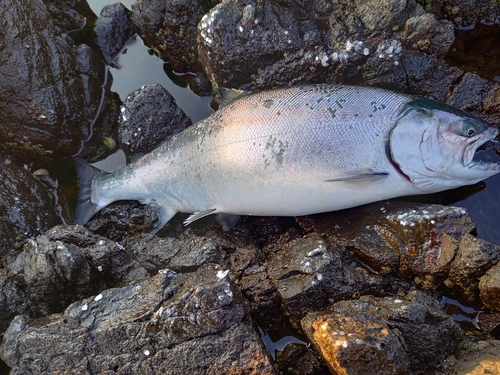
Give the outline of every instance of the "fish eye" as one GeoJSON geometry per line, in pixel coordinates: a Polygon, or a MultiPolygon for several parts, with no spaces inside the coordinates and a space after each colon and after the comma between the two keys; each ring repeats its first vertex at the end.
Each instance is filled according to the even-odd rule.
{"type": "Polygon", "coordinates": [[[462,130],[462,134],[467,137],[473,137],[475,134],[476,136],[477,130],[475,124],[472,123],[467,121],[464,121],[462,130]]]}

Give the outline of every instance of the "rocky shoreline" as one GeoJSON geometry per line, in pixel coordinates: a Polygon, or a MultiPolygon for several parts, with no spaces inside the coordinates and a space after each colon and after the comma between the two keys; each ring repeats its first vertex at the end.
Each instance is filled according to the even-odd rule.
{"type": "Polygon", "coordinates": [[[224,233],[210,216],[186,228],[178,216],[157,237],[147,233],[157,219],[155,209],[135,202],[117,202],[104,209],[84,227],[70,224],[72,193],[62,191],[46,166],[72,171],[71,159],[75,154],[96,161],[119,145],[128,156],[146,152],[192,123],[159,84],[138,88],[123,104],[111,90],[106,65],[119,64],[117,56],[135,32],[178,73],[196,73],[187,80],[192,90],[203,95],[222,86],[255,90],[290,84],[322,82],[381,86],[434,98],[463,109],[491,123],[499,124],[500,85],[447,63],[445,57],[454,39],[454,26],[466,27],[480,19],[495,19],[499,9],[482,7],[471,15],[466,1],[451,6],[399,0],[335,2],[204,0],[169,1],[141,0],[129,10],[119,3],[105,7],[99,18],[94,17],[85,1],[8,0],[1,9],[0,80],[3,116],[0,126],[0,211],[3,219],[0,223],[0,331],[3,337],[0,356],[12,374],[74,373],[85,374],[222,374],[333,374],[446,374],[474,373],[470,364],[483,354],[488,358],[475,368],[493,371],[500,362],[500,292],[500,246],[475,237],[476,228],[466,209],[459,207],[397,201],[382,202],[339,212],[296,218],[243,218],[233,230],[224,233]],[[446,294],[478,307],[474,332],[464,332],[439,301],[446,294]],[[269,347],[281,339],[288,340],[279,350],[269,347]],[[275,335],[286,324],[286,338],[275,335]]]}

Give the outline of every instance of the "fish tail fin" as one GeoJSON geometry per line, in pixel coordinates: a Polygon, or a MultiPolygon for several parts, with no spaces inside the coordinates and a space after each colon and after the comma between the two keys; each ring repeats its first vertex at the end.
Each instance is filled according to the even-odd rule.
{"type": "Polygon", "coordinates": [[[92,166],[81,158],[73,158],[77,169],[77,173],[80,185],[78,202],[76,210],[76,215],[74,223],[84,225],[101,207],[91,201],[92,186],[92,182],[95,177],[100,174],[104,174],[108,173],[92,166]]]}

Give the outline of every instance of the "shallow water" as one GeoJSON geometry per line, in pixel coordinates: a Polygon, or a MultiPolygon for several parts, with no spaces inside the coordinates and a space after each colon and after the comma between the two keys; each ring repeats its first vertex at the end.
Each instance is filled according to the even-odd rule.
{"type": "MultiPolygon", "coordinates": [[[[119,94],[121,100],[124,101],[131,92],[138,89],[145,84],[154,83],[160,83],[175,99],[177,104],[194,123],[207,117],[214,111],[210,106],[211,96],[204,97],[200,97],[195,94],[188,88],[181,87],[176,84],[169,78],[165,72],[165,64],[160,58],[149,52],[149,48],[144,44],[141,38],[137,36],[130,40],[119,59],[120,68],[108,67],[109,71],[113,77],[113,82],[111,90],[119,94]]],[[[109,172],[113,171],[125,165],[126,161],[124,153],[120,150],[104,160],[94,164],[97,167],[109,172]]],[[[115,3],[115,0],[91,0],[87,2],[98,17],[104,6],[115,3]]],[[[120,2],[130,10],[135,0],[124,0],[120,2]]]]}

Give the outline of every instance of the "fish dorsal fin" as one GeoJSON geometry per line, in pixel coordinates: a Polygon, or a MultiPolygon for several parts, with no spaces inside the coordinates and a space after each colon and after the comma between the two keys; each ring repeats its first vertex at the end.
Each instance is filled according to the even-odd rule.
{"type": "Polygon", "coordinates": [[[246,91],[242,90],[225,88],[219,88],[220,100],[220,102],[219,107],[223,107],[234,101],[239,98],[244,96],[250,94],[250,91],[246,91]]]}

